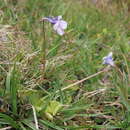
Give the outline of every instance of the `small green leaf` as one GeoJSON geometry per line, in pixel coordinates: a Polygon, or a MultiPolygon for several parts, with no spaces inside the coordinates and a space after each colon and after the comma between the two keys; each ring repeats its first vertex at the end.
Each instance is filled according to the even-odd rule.
{"type": "Polygon", "coordinates": [[[45,111],[45,114],[47,115],[47,117],[49,117],[49,119],[52,119],[53,116],[55,116],[61,107],[63,106],[58,102],[57,101],[51,101],[47,107],[45,111]],[[52,116],[52,117],[51,116],[52,116]],[[51,118],[50,117],[51,117],[51,118]]]}

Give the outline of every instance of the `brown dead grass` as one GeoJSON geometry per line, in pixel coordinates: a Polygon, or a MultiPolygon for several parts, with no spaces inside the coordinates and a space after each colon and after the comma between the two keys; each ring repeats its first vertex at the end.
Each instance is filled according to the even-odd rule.
{"type": "Polygon", "coordinates": [[[8,25],[0,25],[0,52],[1,50],[0,57],[0,62],[8,62],[12,60],[10,59],[14,59],[18,54],[20,54],[24,55],[32,52],[31,47],[31,42],[30,40],[26,38],[26,34],[23,32],[18,30],[17,27],[15,27],[8,25]]]}

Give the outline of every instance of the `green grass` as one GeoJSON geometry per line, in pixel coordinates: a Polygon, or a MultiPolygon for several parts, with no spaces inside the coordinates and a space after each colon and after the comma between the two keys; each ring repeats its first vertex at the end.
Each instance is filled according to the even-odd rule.
{"type": "Polygon", "coordinates": [[[115,129],[130,129],[130,102],[129,98],[130,90],[129,88],[130,84],[130,34],[129,25],[130,17],[127,11],[127,5],[125,4],[120,9],[115,2],[106,7],[100,8],[85,0],[45,0],[22,0],[22,2],[6,0],[0,2],[0,81],[0,128],[11,127],[12,129],[23,130],[36,130],[36,126],[37,120],[39,129],[53,130],[81,130],[104,129],[108,130],[115,129]],[[68,21],[68,26],[66,33],[63,37],[59,36],[53,31],[52,27],[49,23],[45,23],[46,47],[46,66],[43,78],[42,61],[44,52],[42,52],[42,44],[44,39],[42,22],[39,21],[45,16],[57,16],[62,15],[64,20],[68,21]],[[107,65],[102,65],[102,58],[107,55],[107,54],[112,51],[116,67],[112,67],[107,71],[93,77],[79,84],[69,87],[67,86],[103,70],[107,65]]]}

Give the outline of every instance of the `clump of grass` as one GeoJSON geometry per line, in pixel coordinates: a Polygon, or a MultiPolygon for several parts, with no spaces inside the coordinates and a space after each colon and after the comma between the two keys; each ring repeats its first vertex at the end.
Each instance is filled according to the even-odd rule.
{"type": "Polygon", "coordinates": [[[130,45],[128,44],[130,40],[128,27],[129,17],[124,8],[119,10],[115,9],[118,5],[114,3],[111,10],[105,9],[106,5],[102,8],[98,8],[87,1],[59,0],[58,2],[55,0],[51,1],[35,0],[27,0],[21,5],[17,0],[15,4],[10,1],[0,2],[0,9],[2,13],[0,20],[1,27],[0,30],[0,45],[1,49],[0,58],[1,59],[0,70],[0,128],[25,129],[54,129],[59,130],[68,129],[129,129],[129,112],[130,106],[129,101],[130,67],[129,59],[130,45]],[[43,40],[41,18],[45,16],[57,16],[62,15],[69,25],[65,35],[62,38],[54,33],[50,24],[46,24],[45,28],[46,32],[46,59],[44,80],[41,71],[42,67],[41,45],[43,40]],[[102,58],[107,55],[107,54],[112,51],[116,68],[112,67],[106,71],[104,71],[105,66],[102,63],[102,58]]]}

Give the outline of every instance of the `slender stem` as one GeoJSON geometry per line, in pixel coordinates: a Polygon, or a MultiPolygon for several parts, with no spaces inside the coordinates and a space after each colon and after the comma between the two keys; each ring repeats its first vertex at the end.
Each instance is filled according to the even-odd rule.
{"type": "Polygon", "coordinates": [[[0,130],[8,130],[13,128],[10,126],[4,128],[0,128],[0,130]]]}
{"type": "Polygon", "coordinates": [[[37,117],[36,115],[36,111],[33,105],[32,107],[33,111],[34,119],[36,130],[39,130],[37,117]]]}
{"type": "MultiPolygon", "coordinates": [[[[103,70],[89,76],[83,79],[69,85],[61,89],[61,91],[63,91],[70,88],[83,82],[96,76],[100,74],[108,71],[109,69],[109,65],[107,68],[103,69],[103,70]]],[[[59,90],[57,91],[56,92],[56,93],[60,91],[59,90]]]]}
{"type": "Polygon", "coordinates": [[[42,57],[43,70],[42,69],[43,72],[42,73],[44,78],[45,71],[46,57],[46,40],[45,36],[46,38],[45,33],[45,29],[44,20],[43,22],[43,38],[42,51],[42,55],[43,59],[42,57]]]}
{"type": "Polygon", "coordinates": [[[100,71],[96,73],[85,78],[74,83],[69,85],[68,86],[61,89],[63,91],[74,86],[79,84],[85,81],[98,75],[104,72],[104,70],[102,71],[100,71]]]}

